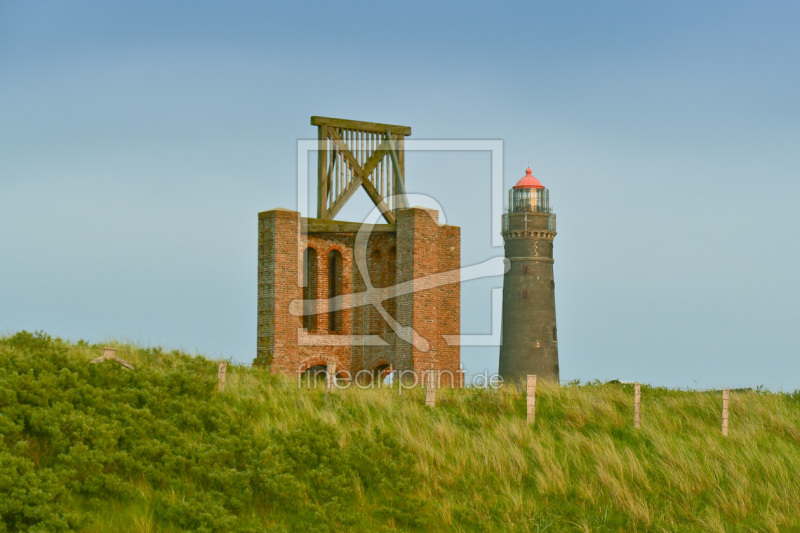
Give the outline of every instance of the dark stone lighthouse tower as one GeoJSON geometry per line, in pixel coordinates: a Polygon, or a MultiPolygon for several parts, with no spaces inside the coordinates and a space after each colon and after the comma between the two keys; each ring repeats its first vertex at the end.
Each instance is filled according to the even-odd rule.
{"type": "Polygon", "coordinates": [[[509,192],[508,212],[503,215],[503,228],[502,233],[505,243],[505,256],[510,262],[510,270],[505,274],[503,289],[502,341],[499,360],[499,374],[507,381],[524,381],[526,374],[535,374],[541,378],[558,382],[559,376],[553,269],[553,240],[556,234],[556,215],[550,211],[549,192],[532,174],[529,167],[525,175],[509,192]]]}

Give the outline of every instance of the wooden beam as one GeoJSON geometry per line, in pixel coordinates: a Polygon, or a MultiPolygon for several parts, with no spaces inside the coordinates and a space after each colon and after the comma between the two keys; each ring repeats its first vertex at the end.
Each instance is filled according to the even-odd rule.
{"type": "Polygon", "coordinates": [[[388,141],[384,140],[374,151],[370,157],[365,163],[363,169],[364,174],[367,176],[371,175],[381,160],[391,149],[391,145],[388,141]]]}
{"type": "MultiPolygon", "coordinates": [[[[328,217],[333,220],[344,205],[352,196],[361,184],[360,179],[352,179],[342,195],[333,203],[328,211],[328,217]]],[[[375,150],[363,167],[363,173],[369,177],[375,169],[381,160],[389,150],[389,143],[385,140],[375,150]]]]}
{"type": "Polygon", "coordinates": [[[388,129],[393,133],[404,136],[411,135],[411,128],[408,126],[395,125],[379,123],[358,121],[353,120],[332,118],[328,117],[312,116],[310,124],[322,127],[328,126],[333,127],[350,129],[378,133],[383,133],[388,129]]]}
{"type": "Polygon", "coordinates": [[[394,224],[396,220],[395,214],[389,208],[380,194],[364,173],[364,171],[350,151],[334,129],[329,129],[328,134],[332,142],[337,145],[343,157],[356,175],[361,179],[362,184],[373,203],[381,209],[383,216],[389,224],[394,224]]]}
{"type": "Polygon", "coordinates": [[[328,128],[324,125],[320,125],[318,129],[318,195],[317,218],[325,219],[329,218],[327,212],[328,185],[327,164],[327,150],[328,128]]]}
{"type": "Polygon", "coordinates": [[[329,219],[333,219],[352,196],[358,189],[362,185],[361,180],[354,176],[354,178],[349,183],[343,194],[332,204],[328,212],[329,219]]]}
{"type": "MultiPolygon", "coordinates": [[[[334,190],[332,185],[334,177],[333,176],[333,172],[337,153],[335,147],[330,153],[330,160],[328,165],[328,169],[326,174],[327,180],[327,186],[328,194],[332,195],[334,190]]],[[[328,213],[328,218],[333,218],[332,214],[328,213]]]]}
{"type": "MultiPolygon", "coordinates": [[[[395,208],[408,208],[408,203],[406,197],[406,193],[404,183],[404,162],[402,150],[395,150],[394,143],[390,141],[390,155],[394,171],[394,189],[393,194],[397,196],[395,203],[395,208]]],[[[395,141],[402,146],[402,138],[395,141]]],[[[386,133],[387,137],[391,137],[391,132],[387,131],[386,133]]]]}
{"type": "MultiPolygon", "coordinates": [[[[301,232],[310,234],[317,233],[356,233],[362,228],[362,224],[357,222],[353,222],[307,218],[301,218],[301,232]]],[[[365,224],[364,227],[373,233],[391,233],[396,232],[396,226],[391,224],[365,224]]]]}

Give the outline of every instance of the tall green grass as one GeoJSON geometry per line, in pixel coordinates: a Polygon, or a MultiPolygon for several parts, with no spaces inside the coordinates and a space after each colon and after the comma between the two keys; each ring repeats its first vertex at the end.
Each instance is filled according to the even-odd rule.
{"type": "Polygon", "coordinates": [[[536,425],[526,424],[524,391],[508,386],[498,390],[439,390],[436,408],[425,408],[423,390],[373,389],[334,390],[300,388],[295,379],[279,378],[257,368],[230,366],[225,392],[216,392],[216,363],[201,357],[117,344],[117,355],[137,366],[130,372],[113,362],[87,364],[102,352],[100,344],[70,343],[41,334],[20,333],[0,340],[0,531],[336,531],[340,530],[499,531],[781,531],[800,529],[800,395],[745,390],[731,393],[730,437],[720,433],[721,393],[676,391],[643,386],[641,430],[632,429],[633,386],[618,383],[538,387],[536,425]]]}

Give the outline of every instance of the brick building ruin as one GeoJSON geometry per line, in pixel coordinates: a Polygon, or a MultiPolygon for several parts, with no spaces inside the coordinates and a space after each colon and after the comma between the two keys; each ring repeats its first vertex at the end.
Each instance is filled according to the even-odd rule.
{"type": "Polygon", "coordinates": [[[460,386],[464,383],[460,367],[460,227],[438,224],[438,211],[407,205],[404,182],[404,138],[412,132],[409,127],[312,116],[311,124],[318,127],[318,179],[317,218],[305,218],[295,211],[276,209],[259,213],[258,272],[258,364],[268,365],[272,373],[299,375],[335,364],[337,379],[369,381],[397,370],[405,379],[420,379],[427,371],[436,370],[441,386],[460,386]],[[360,186],[382,213],[385,223],[366,224],[334,220],[335,215],[360,186]]]}

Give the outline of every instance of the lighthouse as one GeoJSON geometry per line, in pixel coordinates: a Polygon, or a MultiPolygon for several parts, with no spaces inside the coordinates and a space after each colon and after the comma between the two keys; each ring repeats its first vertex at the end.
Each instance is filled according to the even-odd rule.
{"type": "Polygon", "coordinates": [[[555,284],[553,272],[553,244],[556,233],[556,216],[551,210],[549,202],[549,191],[533,175],[529,167],[525,175],[509,191],[507,212],[503,215],[502,230],[506,258],[510,263],[510,267],[504,277],[503,292],[502,337],[499,359],[499,373],[506,381],[517,382],[523,380],[527,374],[536,374],[539,378],[559,382],[558,350],[555,305],[555,284]]]}

